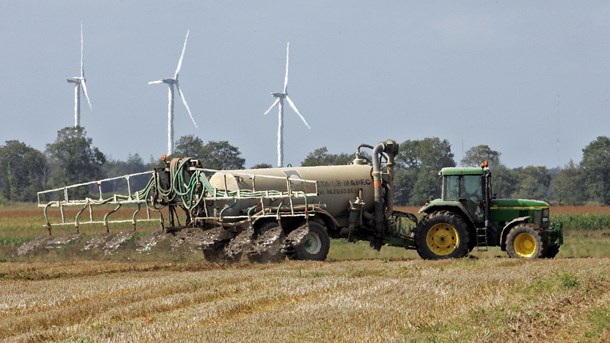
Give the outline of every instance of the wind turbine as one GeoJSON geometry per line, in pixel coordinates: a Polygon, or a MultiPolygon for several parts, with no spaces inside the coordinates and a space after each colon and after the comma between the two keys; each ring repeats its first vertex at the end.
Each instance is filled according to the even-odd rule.
{"type": "Polygon", "coordinates": [[[159,84],[163,83],[167,84],[169,88],[168,95],[168,156],[173,153],[174,137],[174,97],[176,88],[188,113],[195,127],[198,128],[198,127],[191,112],[184,95],[179,85],[179,75],[182,65],[186,47],[189,34],[190,31],[187,31],[186,36],[182,50],[174,76],[172,77],[150,82],[147,84],[159,84]]]}
{"type": "Polygon", "coordinates": [[[283,92],[275,92],[270,94],[276,98],[274,102],[264,114],[265,115],[269,113],[275,106],[278,106],[278,118],[277,157],[277,163],[278,167],[283,167],[283,128],[284,106],[284,99],[286,100],[289,106],[301,119],[310,130],[311,128],[304,117],[299,111],[288,95],[288,79],[289,57],[289,43],[288,41],[286,52],[286,66],[283,92]]]}
{"type": "Polygon", "coordinates": [[[80,76],[72,77],[67,79],[67,83],[74,83],[74,92],[75,96],[74,101],[75,102],[74,109],[74,117],[75,121],[74,123],[74,127],[80,126],[80,97],[81,89],[84,94],[90,108],[92,111],[90,100],[88,96],[85,77],[84,68],[83,45],[83,33],[82,22],[81,25],[81,61],[80,76]]]}

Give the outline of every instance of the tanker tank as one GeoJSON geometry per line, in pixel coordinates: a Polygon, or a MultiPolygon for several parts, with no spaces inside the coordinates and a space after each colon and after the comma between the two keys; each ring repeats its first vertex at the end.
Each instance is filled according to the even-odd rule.
{"type": "MultiPolygon", "coordinates": [[[[299,180],[312,180],[317,181],[317,196],[312,198],[308,199],[309,204],[315,203],[322,204],[328,212],[340,222],[348,216],[349,201],[359,197],[364,203],[364,211],[372,211],[374,197],[372,173],[372,166],[367,164],[349,164],[351,165],[304,167],[295,167],[220,171],[212,175],[208,181],[213,187],[230,191],[249,189],[260,191],[272,190],[286,192],[289,184],[292,192],[302,192],[311,194],[316,192],[316,184],[308,182],[299,182],[299,180]]],[[[241,203],[233,208],[227,214],[235,215],[241,209],[245,208],[249,204],[241,203]]],[[[297,205],[302,205],[305,200],[301,197],[294,199],[297,205]]]]}

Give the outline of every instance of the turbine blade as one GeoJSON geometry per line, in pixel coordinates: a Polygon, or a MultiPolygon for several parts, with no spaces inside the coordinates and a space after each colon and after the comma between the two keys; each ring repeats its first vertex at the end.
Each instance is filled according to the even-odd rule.
{"type": "Polygon", "coordinates": [[[286,97],[286,101],[287,99],[288,104],[291,108],[301,119],[308,128],[311,129],[310,125],[307,122],[304,117],[299,111],[296,107],[294,103],[292,101],[287,95],[286,97]]]}
{"type": "Polygon", "coordinates": [[[181,69],[184,56],[188,38],[190,30],[187,30],[187,31],[183,47],[179,61],[177,67],[174,77],[174,78],[178,78],[179,73],[181,69]]]}
{"type": "Polygon", "coordinates": [[[81,20],[81,74],[81,78],[84,78],[84,48],[83,29],[83,25],[81,20]]]}
{"type": "Polygon", "coordinates": [[[186,108],[189,115],[195,127],[198,128],[198,126],[193,116],[187,103],[184,95],[178,83],[175,84],[183,103],[186,108]]]}
{"type": "Polygon", "coordinates": [[[264,111],[264,115],[267,115],[280,101],[279,97],[278,99],[277,97],[276,99],[273,103],[268,109],[265,113],[264,111]]]}
{"type": "Polygon", "coordinates": [[[289,42],[287,43],[286,56],[286,65],[285,72],[284,89],[284,93],[287,93],[288,79],[289,58],[289,42]]]}
{"type": "Polygon", "coordinates": [[[148,82],[149,86],[151,84],[162,84],[163,82],[162,80],[158,80],[156,81],[152,81],[148,82]]]}
{"type": "Polygon", "coordinates": [[[90,108],[92,111],[92,108],[90,100],[88,94],[86,85],[86,81],[84,79],[80,81],[82,86],[83,92],[90,108]]]}

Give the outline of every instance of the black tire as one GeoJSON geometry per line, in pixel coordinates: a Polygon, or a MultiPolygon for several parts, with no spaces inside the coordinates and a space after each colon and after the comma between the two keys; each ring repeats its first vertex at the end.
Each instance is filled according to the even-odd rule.
{"type": "Polygon", "coordinates": [[[253,242],[252,250],[247,253],[248,260],[253,263],[278,263],[285,259],[285,255],[281,250],[286,237],[284,232],[280,230],[279,236],[273,243],[268,246],[265,245],[264,248],[256,243],[259,239],[264,237],[265,233],[277,229],[281,226],[276,222],[267,222],[255,230],[256,232],[253,242]]]}
{"type": "Polygon", "coordinates": [[[508,234],[506,240],[506,251],[511,258],[521,258],[532,259],[541,257],[544,250],[543,239],[539,229],[535,224],[527,223],[519,224],[512,228],[508,234]]]}
{"type": "Polygon", "coordinates": [[[309,231],[297,246],[295,246],[295,253],[289,258],[296,260],[309,260],[324,261],[328,254],[330,246],[330,238],[326,229],[323,225],[317,222],[311,221],[309,223],[309,231]]]}
{"type": "Polygon", "coordinates": [[[542,252],[541,257],[544,258],[556,258],[554,257],[558,254],[560,247],[556,245],[548,245],[542,252]]]}
{"type": "Polygon", "coordinates": [[[438,259],[461,258],[467,255],[469,251],[470,236],[468,230],[468,225],[462,217],[449,211],[438,211],[427,215],[418,225],[415,235],[415,243],[417,251],[420,257],[424,259],[438,259]]]}

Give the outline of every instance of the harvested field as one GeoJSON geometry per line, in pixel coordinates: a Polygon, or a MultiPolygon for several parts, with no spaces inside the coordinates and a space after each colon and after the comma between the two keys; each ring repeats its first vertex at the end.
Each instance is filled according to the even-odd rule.
{"type": "MultiPolygon", "coordinates": [[[[510,259],[497,247],[485,252],[473,251],[470,258],[445,261],[422,261],[413,250],[385,247],[379,253],[363,242],[353,244],[333,239],[327,263],[285,261],[278,264],[250,264],[244,261],[230,265],[203,262],[201,251],[182,241],[182,236],[160,235],[158,225],[143,226],[134,233],[127,230],[130,226],[112,228],[108,235],[102,227],[83,227],[77,236],[73,227],[58,228],[51,237],[46,234],[38,208],[2,208],[0,214],[0,342],[138,342],[179,341],[310,342],[314,341],[353,342],[453,342],[466,341],[489,342],[610,342],[610,228],[603,226],[594,230],[583,228],[565,230],[565,242],[556,259],[530,261],[510,259]]],[[[588,219],[589,213],[575,210],[559,214],[588,219]]],[[[610,212],[592,212],[594,218],[607,216],[610,212]]]]}
{"type": "Polygon", "coordinates": [[[230,266],[201,263],[129,263],[125,262],[11,263],[0,264],[0,336],[7,342],[31,342],[54,341],[83,342],[99,341],[116,342],[199,341],[222,342],[230,341],[261,342],[291,341],[296,342],[332,341],[337,342],[448,342],[467,341],[490,342],[606,342],[610,340],[610,271],[607,259],[578,259],[529,261],[504,259],[464,259],[448,261],[396,261],[372,260],[335,262],[289,262],[257,265],[241,264],[230,266]]]}

